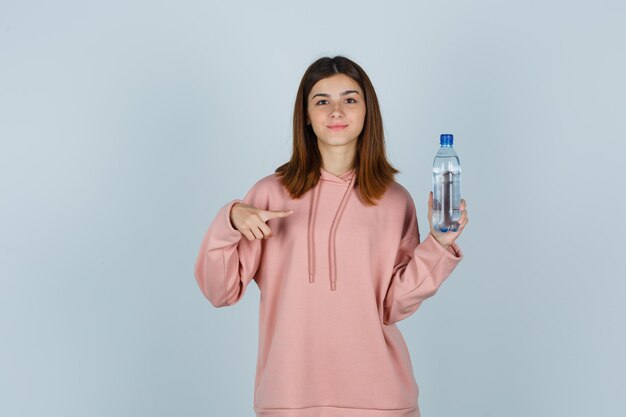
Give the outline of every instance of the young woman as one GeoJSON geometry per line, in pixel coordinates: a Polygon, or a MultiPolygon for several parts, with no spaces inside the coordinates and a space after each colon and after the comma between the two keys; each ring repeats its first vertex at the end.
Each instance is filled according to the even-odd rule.
{"type": "Polygon", "coordinates": [[[462,259],[462,253],[455,241],[468,222],[466,202],[462,199],[460,227],[457,232],[439,233],[432,227],[432,191],[428,200],[429,233],[421,244],[414,203],[408,191],[393,179],[398,172],[386,159],[381,115],[373,85],[361,67],[343,56],[317,59],[306,71],[298,89],[293,118],[293,153],[289,161],[255,183],[242,200],[234,199],[220,209],[204,236],[195,265],[195,277],[202,292],[215,307],[231,306],[240,300],[251,280],[255,281],[261,292],[258,349],[253,408],[259,417],[419,417],[418,391],[407,346],[396,324],[416,311],[423,301],[433,295],[462,259]]]}

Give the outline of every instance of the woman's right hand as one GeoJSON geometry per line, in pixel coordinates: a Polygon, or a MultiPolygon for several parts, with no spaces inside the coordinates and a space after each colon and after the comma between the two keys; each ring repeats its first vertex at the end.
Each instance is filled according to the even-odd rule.
{"type": "Polygon", "coordinates": [[[271,237],[271,231],[269,227],[265,222],[272,218],[285,217],[293,214],[294,210],[283,210],[276,211],[259,209],[244,203],[236,203],[231,207],[230,218],[231,224],[250,241],[257,239],[265,239],[271,237]]]}

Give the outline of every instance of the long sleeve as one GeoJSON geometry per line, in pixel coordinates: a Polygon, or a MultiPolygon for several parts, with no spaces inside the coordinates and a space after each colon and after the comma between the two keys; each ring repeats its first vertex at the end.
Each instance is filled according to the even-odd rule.
{"type": "Polygon", "coordinates": [[[463,258],[462,250],[455,242],[446,249],[429,233],[425,240],[421,244],[414,203],[409,196],[409,204],[405,220],[403,235],[395,261],[391,281],[384,300],[384,314],[383,321],[384,325],[390,325],[404,319],[414,313],[424,300],[434,295],[444,281],[448,277],[463,258]]]}
{"type": "Polygon", "coordinates": [[[260,190],[258,181],[248,192],[244,199],[234,199],[221,208],[217,213],[205,234],[194,266],[196,280],[202,292],[214,307],[230,306],[238,302],[243,296],[247,286],[259,271],[263,247],[263,242],[257,239],[250,241],[236,229],[233,226],[230,220],[230,211],[235,203],[242,202],[258,208],[267,209],[267,195],[260,190]]]}

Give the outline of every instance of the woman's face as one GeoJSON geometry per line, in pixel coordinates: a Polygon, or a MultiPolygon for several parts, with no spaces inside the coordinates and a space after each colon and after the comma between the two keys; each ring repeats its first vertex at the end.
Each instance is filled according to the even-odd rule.
{"type": "Polygon", "coordinates": [[[307,99],[307,123],[310,123],[318,140],[327,145],[344,145],[348,144],[355,146],[364,124],[366,110],[363,92],[356,81],[344,74],[335,74],[316,83],[311,90],[307,99]]]}

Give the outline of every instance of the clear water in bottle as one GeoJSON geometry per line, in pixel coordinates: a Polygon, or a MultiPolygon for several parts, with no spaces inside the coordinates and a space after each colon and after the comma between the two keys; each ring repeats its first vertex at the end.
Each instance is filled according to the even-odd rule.
{"type": "Polygon", "coordinates": [[[440,137],[440,148],[434,159],[433,166],[433,208],[432,219],[434,229],[442,232],[457,231],[459,227],[459,221],[461,216],[460,207],[461,193],[460,195],[461,175],[461,168],[459,159],[454,150],[453,145],[453,134],[442,134],[440,137]]]}

